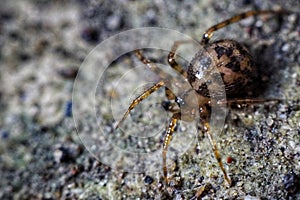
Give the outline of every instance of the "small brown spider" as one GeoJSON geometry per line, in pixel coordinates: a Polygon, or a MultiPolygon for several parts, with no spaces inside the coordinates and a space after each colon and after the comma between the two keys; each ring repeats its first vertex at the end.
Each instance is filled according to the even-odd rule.
{"type": "MultiPolygon", "coordinates": [[[[246,18],[253,16],[268,14],[284,14],[288,12],[281,10],[262,10],[258,11],[250,11],[242,13],[215,25],[211,27],[204,33],[200,44],[203,46],[204,51],[199,51],[192,60],[186,72],[176,61],[175,58],[178,46],[191,41],[175,41],[168,55],[168,62],[170,66],[184,77],[189,83],[191,87],[196,94],[197,108],[187,106],[183,114],[180,108],[183,104],[188,105],[192,98],[190,90],[183,92],[181,96],[176,96],[169,87],[170,82],[170,77],[142,54],[141,50],[136,50],[136,56],[151,70],[160,76],[161,80],[142,94],[133,100],[123,117],[116,126],[117,129],[134,107],[151,94],[160,88],[165,86],[165,92],[167,99],[175,101],[168,109],[173,114],[167,128],[162,147],[163,173],[167,186],[169,182],[166,162],[166,156],[169,144],[171,140],[176,124],[178,120],[189,121],[195,120],[196,112],[200,113],[200,123],[204,132],[206,133],[210,142],[216,159],[227,183],[231,186],[231,180],[226,171],[223,165],[222,159],[210,129],[209,119],[210,115],[210,108],[215,105],[211,99],[215,97],[210,95],[210,91],[219,91],[219,84],[214,82],[214,76],[216,71],[220,74],[225,88],[227,100],[217,102],[226,104],[235,103],[246,103],[261,102],[265,100],[245,99],[239,97],[246,95],[249,87],[257,77],[257,69],[248,50],[241,44],[233,40],[225,39],[209,43],[209,41],[215,31],[246,18]]],[[[195,196],[199,197],[204,190],[202,187],[195,196]]]]}

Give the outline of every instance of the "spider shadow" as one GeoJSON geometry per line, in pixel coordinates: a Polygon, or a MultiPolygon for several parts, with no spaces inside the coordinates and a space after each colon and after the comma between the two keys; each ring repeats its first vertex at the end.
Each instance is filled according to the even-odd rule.
{"type": "Polygon", "coordinates": [[[284,75],[289,67],[289,62],[286,57],[286,53],[282,51],[282,47],[284,44],[284,40],[279,42],[275,42],[269,45],[264,44],[260,45],[253,49],[252,50],[248,44],[244,44],[250,51],[254,61],[257,68],[257,77],[253,80],[253,84],[249,85],[246,89],[252,91],[251,95],[250,95],[245,98],[256,98],[268,100],[269,99],[278,99],[282,100],[286,99],[281,89],[283,85],[287,84],[288,81],[284,75]]]}

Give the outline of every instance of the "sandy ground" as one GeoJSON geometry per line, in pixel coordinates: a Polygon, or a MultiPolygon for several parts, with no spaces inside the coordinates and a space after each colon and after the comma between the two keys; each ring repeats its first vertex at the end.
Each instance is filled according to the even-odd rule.
{"type": "MultiPolygon", "coordinates": [[[[134,1],[129,0],[95,1],[90,0],[56,1],[1,1],[0,10],[0,170],[0,199],[191,199],[202,186],[208,187],[200,197],[206,199],[300,199],[300,69],[300,2],[295,0],[249,1],[245,0],[229,1],[208,0],[204,1],[134,1]],[[161,145],[165,127],[171,115],[163,109],[164,91],[160,90],[135,109],[119,130],[113,130],[114,121],[119,119],[131,101],[146,88],[158,81],[158,77],[149,70],[131,53],[121,56],[105,66],[101,64],[112,60],[123,46],[101,51],[102,42],[123,31],[144,27],[160,27],[178,31],[200,41],[204,31],[214,24],[241,12],[253,9],[275,9],[280,8],[291,10],[292,14],[276,17],[265,16],[249,19],[225,28],[214,35],[213,40],[227,38],[236,40],[246,45],[250,50],[258,66],[261,77],[259,85],[259,99],[282,99],[278,102],[268,102],[231,109],[226,118],[222,131],[214,134],[221,151],[222,159],[233,182],[232,187],[226,187],[222,174],[213,155],[208,139],[200,133],[196,139],[194,124],[179,122],[169,152],[171,157],[169,170],[170,186],[164,185],[161,167],[161,145]],[[98,50],[91,52],[100,43],[98,50]]],[[[166,63],[167,51],[156,51],[144,53],[157,63],[166,63]]],[[[173,37],[166,35],[157,35],[155,41],[159,44],[173,37]]],[[[163,50],[169,50],[168,44],[163,50]]]]}

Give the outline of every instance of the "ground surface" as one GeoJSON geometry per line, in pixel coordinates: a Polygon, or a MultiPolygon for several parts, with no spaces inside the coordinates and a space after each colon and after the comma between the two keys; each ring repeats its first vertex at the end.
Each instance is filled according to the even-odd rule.
{"type": "MultiPolygon", "coordinates": [[[[141,1],[117,0],[101,2],[84,0],[72,1],[2,1],[0,11],[0,175],[0,199],[190,199],[202,185],[210,185],[209,189],[202,194],[203,199],[300,199],[300,95],[300,5],[298,1],[291,0],[285,1],[249,1],[245,0],[231,1],[167,1],[141,1]],[[102,41],[124,30],[150,26],[167,28],[181,32],[199,40],[203,31],[215,23],[241,12],[252,9],[276,9],[277,7],[299,12],[279,18],[258,17],[254,20],[247,20],[218,32],[213,39],[229,38],[238,40],[248,46],[257,62],[262,79],[259,86],[260,98],[266,99],[279,98],[280,102],[254,105],[232,110],[228,115],[222,132],[215,136],[222,153],[225,167],[233,181],[232,187],[228,188],[223,184],[223,177],[214,158],[208,140],[200,134],[199,141],[193,137],[194,132],[187,124],[181,123],[176,132],[170,154],[177,151],[178,156],[173,157],[172,167],[169,171],[172,187],[164,188],[161,168],[151,164],[161,162],[160,151],[160,144],[165,124],[170,116],[160,107],[165,94],[161,90],[130,116],[140,127],[128,122],[124,123],[125,134],[120,131],[112,132],[114,117],[110,110],[113,104],[112,112],[123,112],[130,100],[139,94],[146,86],[128,87],[134,86],[141,77],[145,77],[146,84],[157,80],[150,71],[140,70],[127,77],[123,76],[135,65],[141,65],[133,55],[124,56],[111,64],[97,86],[96,99],[97,120],[93,115],[94,106],[85,99],[74,107],[77,117],[85,119],[85,123],[77,123],[77,130],[71,113],[73,84],[78,70],[84,60],[94,47],[102,41]],[[133,171],[137,164],[127,157],[126,151],[131,152],[137,150],[151,156],[153,152],[160,152],[151,161],[141,157],[148,171],[141,173],[122,172],[122,167],[127,166],[127,171],[133,171]],[[153,139],[146,139],[140,144],[140,134],[146,134],[154,129],[157,134],[153,139]],[[107,141],[120,148],[118,152],[111,152],[103,147],[107,141]],[[113,91],[114,83],[122,77],[126,84],[120,83],[121,89],[113,91]],[[88,150],[96,152],[97,160],[88,150]],[[150,122],[150,126],[142,126],[150,122]],[[77,131],[83,138],[78,137],[77,131]]],[[[99,74],[92,70],[96,68],[86,68],[85,73],[77,78],[84,83],[99,74]]],[[[165,53],[148,54],[157,62],[167,58],[165,53]]],[[[75,99],[84,98],[90,88],[82,85],[82,92],[74,95],[75,99]]],[[[114,52],[104,55],[99,52],[97,59],[108,59],[114,52]]],[[[170,36],[161,34],[161,38],[170,36]]]]}

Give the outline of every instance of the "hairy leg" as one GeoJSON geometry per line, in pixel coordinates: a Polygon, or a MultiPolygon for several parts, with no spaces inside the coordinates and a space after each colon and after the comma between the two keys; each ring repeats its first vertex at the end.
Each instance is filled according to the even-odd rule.
{"type": "Polygon", "coordinates": [[[115,128],[116,129],[120,127],[120,126],[126,118],[132,109],[142,101],[145,99],[154,92],[165,85],[165,83],[164,81],[160,81],[153,86],[148,89],[135,99],[132,101],[129,107],[125,113],[122,118],[118,123],[115,128]]]}
{"type": "Polygon", "coordinates": [[[164,138],[162,150],[163,166],[163,173],[166,184],[168,185],[169,183],[168,179],[167,164],[166,165],[167,155],[168,147],[169,145],[177,122],[180,117],[180,113],[174,113],[172,117],[167,128],[165,137],[164,138]]]}
{"type": "Polygon", "coordinates": [[[175,41],[171,49],[171,50],[168,55],[168,61],[169,65],[179,73],[185,77],[186,79],[187,77],[187,72],[176,62],[175,58],[177,49],[178,49],[179,45],[180,45],[193,42],[193,40],[182,40],[178,41],[175,41]]]}
{"type": "Polygon", "coordinates": [[[204,129],[207,134],[209,140],[213,150],[214,154],[215,157],[218,163],[220,168],[223,173],[225,179],[229,186],[230,186],[232,182],[231,181],[230,177],[228,176],[223,164],[221,155],[217,147],[217,143],[214,141],[213,136],[210,130],[210,127],[207,121],[204,125],[204,129]]]}
{"type": "Polygon", "coordinates": [[[214,32],[229,25],[237,22],[249,17],[254,16],[262,15],[267,14],[286,14],[290,13],[288,11],[280,10],[252,10],[234,16],[213,26],[208,29],[207,30],[203,35],[201,43],[203,45],[208,44],[208,43],[214,32]]]}

